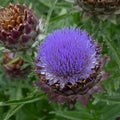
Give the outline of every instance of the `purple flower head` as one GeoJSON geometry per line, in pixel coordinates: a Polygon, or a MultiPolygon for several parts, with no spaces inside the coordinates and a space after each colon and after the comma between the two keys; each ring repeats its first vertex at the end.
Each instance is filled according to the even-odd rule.
{"type": "Polygon", "coordinates": [[[102,48],[100,44],[96,44],[96,43],[88,34],[88,33],[79,29],[67,28],[65,28],[61,30],[57,30],[50,34],[48,36],[41,46],[40,44],[36,63],[36,72],[40,79],[40,80],[35,83],[40,89],[44,91],[49,95],[50,95],[50,101],[52,102],[56,101],[63,104],[63,103],[67,103],[70,105],[74,105],[75,102],[78,101],[85,105],[89,100],[92,96],[92,94],[96,93],[103,92],[103,90],[100,84],[99,84],[101,80],[105,80],[108,76],[103,70],[103,67],[108,60],[107,58],[102,59],[101,52],[102,48]]]}
{"type": "Polygon", "coordinates": [[[64,29],[55,31],[51,34],[50,34],[39,48],[37,59],[37,64],[35,64],[39,67],[42,66],[42,69],[38,69],[37,72],[43,74],[41,73],[45,74],[47,80],[49,85],[54,85],[52,84],[58,83],[60,86],[60,88],[64,88],[66,84],[67,85],[70,84],[75,85],[76,83],[88,78],[91,74],[95,72],[94,68],[99,64],[99,60],[100,55],[97,55],[96,46],[95,42],[92,39],[88,34],[88,33],[79,29],[67,28],[64,29]]]}

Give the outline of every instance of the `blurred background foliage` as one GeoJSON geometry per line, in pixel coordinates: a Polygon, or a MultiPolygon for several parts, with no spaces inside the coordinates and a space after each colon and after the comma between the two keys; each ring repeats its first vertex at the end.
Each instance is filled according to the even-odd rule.
{"type": "MultiPolygon", "coordinates": [[[[107,55],[110,57],[110,61],[104,70],[112,75],[108,80],[104,81],[103,84],[105,91],[103,94],[98,94],[94,95],[94,100],[90,101],[86,107],[81,105],[78,102],[73,110],[69,110],[68,105],[60,105],[56,103],[49,103],[48,96],[43,93],[43,92],[38,90],[34,85],[34,81],[38,79],[35,75],[34,70],[34,64],[35,58],[27,55],[23,55],[24,60],[28,62],[33,68],[26,79],[20,80],[19,81],[11,80],[5,73],[2,68],[3,52],[0,52],[0,62],[1,60],[0,69],[0,120],[115,120],[119,119],[120,115],[120,26],[119,22],[116,24],[112,23],[108,20],[109,21],[100,21],[95,22],[90,19],[86,20],[86,21],[82,19],[82,14],[78,11],[73,3],[68,2],[64,0],[0,0],[0,5],[6,7],[7,7],[10,2],[14,4],[17,3],[26,4],[35,11],[38,18],[43,18],[46,23],[44,34],[48,34],[56,29],[67,27],[71,27],[80,28],[89,32],[93,37],[97,41],[103,44],[103,52],[102,50],[103,55],[107,55]]],[[[4,49],[1,45],[0,50],[1,51],[4,49]]],[[[36,54],[36,49],[34,53],[36,54]]]]}

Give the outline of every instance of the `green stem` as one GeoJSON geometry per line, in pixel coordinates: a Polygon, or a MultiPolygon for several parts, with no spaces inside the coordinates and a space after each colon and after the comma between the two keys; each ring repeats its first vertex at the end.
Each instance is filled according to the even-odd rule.
{"type": "Polygon", "coordinates": [[[49,23],[52,13],[58,0],[55,0],[55,1],[51,7],[48,13],[47,20],[46,21],[45,34],[47,34],[49,23]]]}

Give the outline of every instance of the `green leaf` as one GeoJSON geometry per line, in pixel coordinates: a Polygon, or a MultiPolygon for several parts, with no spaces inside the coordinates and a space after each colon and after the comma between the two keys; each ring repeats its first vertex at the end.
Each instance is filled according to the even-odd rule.
{"type": "Polygon", "coordinates": [[[9,120],[9,118],[17,112],[24,104],[20,104],[22,105],[18,105],[10,109],[7,114],[3,120],[9,120]]]}
{"type": "Polygon", "coordinates": [[[33,62],[32,58],[31,57],[31,56],[25,54],[21,56],[22,58],[23,59],[28,62],[33,62]]]}
{"type": "Polygon", "coordinates": [[[69,12],[71,13],[67,13],[53,18],[52,17],[49,24],[54,24],[52,23],[57,22],[62,19],[69,18],[67,17],[72,16],[79,13],[77,12],[69,12]]]}
{"type": "Polygon", "coordinates": [[[4,50],[5,48],[1,46],[0,47],[0,51],[4,50]]]}
{"type": "Polygon", "coordinates": [[[114,95],[110,96],[104,95],[94,95],[94,98],[98,101],[107,102],[105,103],[112,104],[120,104],[120,95],[114,95]]]}
{"type": "Polygon", "coordinates": [[[114,55],[115,60],[116,60],[117,65],[118,63],[119,70],[120,68],[120,58],[113,46],[110,41],[110,38],[109,37],[107,38],[106,39],[104,35],[104,39],[108,45],[110,49],[114,55]]]}
{"type": "Polygon", "coordinates": [[[5,65],[10,65],[18,61],[19,59],[19,57],[18,57],[14,59],[5,65]]]}
{"type": "Polygon", "coordinates": [[[50,9],[48,13],[46,23],[45,30],[45,34],[46,34],[48,29],[49,23],[52,13],[54,10],[56,4],[58,0],[55,0],[53,3],[53,4],[50,9]]]}
{"type": "Polygon", "coordinates": [[[106,108],[102,110],[101,120],[115,120],[116,117],[120,116],[120,105],[111,105],[107,107],[104,107],[106,108]]]}
{"type": "Polygon", "coordinates": [[[92,116],[93,115],[88,112],[80,111],[57,111],[53,112],[50,112],[56,114],[58,116],[69,119],[70,120],[94,120],[94,117],[92,116]]]}
{"type": "Polygon", "coordinates": [[[36,97],[30,97],[18,100],[12,100],[4,102],[0,102],[0,106],[7,106],[12,105],[25,104],[32,103],[40,100],[44,97],[41,95],[40,95],[36,97]]]}

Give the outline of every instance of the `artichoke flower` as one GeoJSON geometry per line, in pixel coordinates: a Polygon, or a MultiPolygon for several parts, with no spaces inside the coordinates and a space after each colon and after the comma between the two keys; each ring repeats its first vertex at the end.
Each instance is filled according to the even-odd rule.
{"type": "Polygon", "coordinates": [[[17,4],[16,5],[10,4],[8,8],[1,8],[0,11],[0,43],[6,48],[12,51],[23,51],[23,50],[31,48],[31,44],[32,45],[34,41],[35,43],[35,38],[36,38],[39,32],[38,27],[37,29],[38,21],[38,20],[34,14],[31,9],[29,9],[24,3],[23,5],[17,4]]]}
{"type": "Polygon", "coordinates": [[[97,44],[88,33],[79,29],[67,28],[65,28],[61,30],[57,30],[50,34],[48,36],[44,42],[39,47],[36,63],[36,70],[35,70],[40,79],[40,80],[35,83],[39,87],[48,94],[50,95],[50,101],[56,101],[60,103],[73,103],[77,100],[84,104],[86,104],[85,99],[86,99],[90,98],[91,94],[95,93],[96,91],[101,92],[103,92],[103,88],[99,85],[98,84],[103,78],[105,74],[102,69],[103,67],[103,62],[102,58],[101,53],[102,48],[100,44],[97,44]]]}
{"type": "Polygon", "coordinates": [[[4,55],[3,62],[3,68],[6,73],[7,73],[8,77],[9,77],[14,80],[14,79],[17,80],[21,80],[21,78],[23,78],[27,76],[30,71],[30,67],[28,64],[26,67],[22,67],[26,64],[27,64],[24,60],[20,58],[16,58],[14,53],[10,52],[9,53],[5,53],[4,55]]]}
{"type": "Polygon", "coordinates": [[[116,20],[116,17],[119,13],[120,15],[120,0],[75,0],[75,4],[76,2],[77,4],[82,10],[85,14],[84,14],[86,18],[88,15],[91,16],[94,20],[95,18],[96,17],[102,20],[107,20],[105,19],[109,18],[109,20],[114,21],[116,20]]]}

